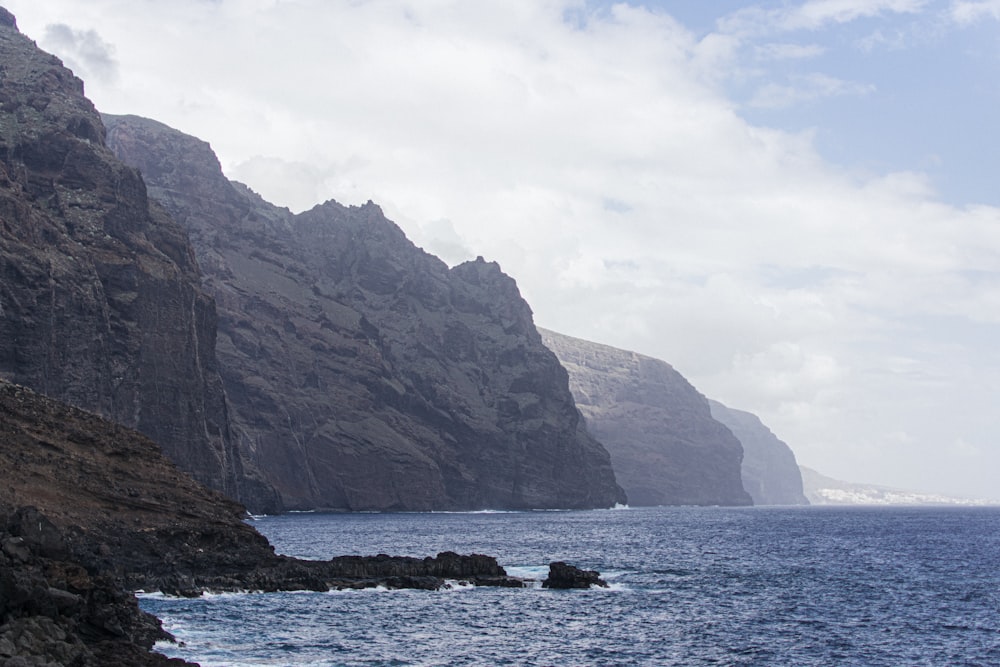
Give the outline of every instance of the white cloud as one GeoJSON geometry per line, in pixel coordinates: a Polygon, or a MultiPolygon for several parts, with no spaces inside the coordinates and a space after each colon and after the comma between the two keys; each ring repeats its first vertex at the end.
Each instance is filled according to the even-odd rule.
{"type": "Polygon", "coordinates": [[[975,1],[961,0],[957,0],[953,2],[950,10],[952,18],[960,24],[967,24],[974,23],[984,18],[1000,20],[1000,1],[996,0],[979,0],[975,1]]]}
{"type": "Polygon", "coordinates": [[[755,5],[735,12],[720,20],[719,27],[722,32],[744,36],[765,35],[802,30],[817,30],[827,25],[848,23],[859,19],[875,17],[890,14],[912,14],[922,12],[928,4],[928,0],[810,0],[804,3],[787,5],[777,9],[766,9],[755,5]]]}
{"type": "Polygon", "coordinates": [[[774,109],[787,107],[830,97],[849,95],[862,95],[874,93],[875,85],[841,80],[824,74],[815,73],[793,77],[789,86],[773,83],[766,84],[759,88],[749,102],[750,107],[774,109]]]}
{"type": "MultiPolygon", "coordinates": [[[[88,91],[104,112],[146,114],[211,142],[227,171],[275,202],[299,209],[331,196],[347,204],[375,200],[419,244],[453,262],[483,254],[515,277],[542,326],[666,359],[709,395],[754,412],[822,471],[850,480],[852,466],[897,487],[938,473],[937,489],[953,488],[971,478],[966,470],[934,453],[957,432],[1000,466],[1000,450],[983,442],[998,426],[990,415],[999,396],[1000,359],[993,349],[1000,302],[1000,213],[993,207],[959,208],[940,203],[925,175],[917,172],[855,173],[832,167],[815,152],[814,134],[757,127],[744,121],[721,85],[744,49],[758,46],[742,34],[724,31],[698,39],[669,17],[625,4],[597,14],[580,2],[319,2],[152,2],[7,0],[23,31],[33,36],[59,21],[78,33],[98,29],[119,62],[118,79],[88,81],[88,91]],[[902,431],[912,435],[909,444],[889,436],[902,431]]],[[[926,3],[901,1],[811,2],[736,18],[770,36],[883,14],[919,12],[926,3]]],[[[772,107],[833,96],[874,94],[872,86],[811,73],[759,91],[756,103],[772,107]]],[[[762,46],[761,57],[818,58],[820,46],[762,46]]]]}
{"type": "Polygon", "coordinates": [[[767,61],[768,60],[805,59],[816,57],[823,54],[826,50],[826,48],[817,44],[798,44],[790,43],[770,42],[755,47],[754,51],[758,59],[767,61]]]}

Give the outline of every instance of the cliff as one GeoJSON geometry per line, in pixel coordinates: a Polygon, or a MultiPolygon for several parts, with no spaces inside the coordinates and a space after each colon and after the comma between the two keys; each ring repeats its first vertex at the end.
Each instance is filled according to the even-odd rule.
{"type": "Polygon", "coordinates": [[[245,187],[227,180],[208,144],[145,118],[105,116],[110,146],[125,162],[140,169],[151,192],[189,232],[202,270],[203,286],[217,301],[219,335],[217,349],[235,437],[241,449],[277,488],[286,507],[357,510],[508,509],[606,507],[625,500],[605,449],[587,433],[569,390],[566,373],[541,340],[515,282],[496,265],[480,259],[452,268],[413,245],[377,206],[346,207],[330,201],[298,216],[268,203],[245,187]]]}
{"type": "Polygon", "coordinates": [[[342,556],[325,561],[303,561],[276,555],[266,539],[244,522],[244,508],[199,484],[168,461],[154,442],[131,429],[0,380],[0,665],[52,664],[85,666],[182,664],[148,652],[156,640],[168,638],[155,618],[140,611],[132,591],[140,588],[194,596],[205,590],[318,590],[380,586],[431,589],[442,587],[445,578],[462,579],[478,585],[522,587],[522,581],[508,577],[493,557],[479,555],[461,556],[447,551],[434,558],[342,556]]]}
{"type": "Polygon", "coordinates": [[[591,431],[608,448],[616,474],[632,505],[750,505],[752,501],[741,483],[742,445],[731,432],[712,417],[707,399],[699,393],[667,363],[650,357],[542,330],[543,342],[552,349],[569,372],[571,389],[591,431]]]}
{"type": "Polygon", "coordinates": [[[808,505],[809,501],[803,492],[803,480],[794,454],[788,445],[776,437],[754,414],[730,408],[714,400],[709,401],[712,417],[728,427],[742,444],[744,453],[741,469],[743,485],[752,498],[755,505],[808,505]]]}
{"type": "Polygon", "coordinates": [[[105,130],[97,112],[83,94],[83,85],[58,59],[37,49],[34,43],[18,32],[13,16],[3,10],[0,20],[0,376],[135,427],[160,443],[172,458],[203,483],[261,507],[276,507],[274,493],[248,475],[231,438],[222,384],[215,356],[215,309],[212,299],[201,289],[198,268],[185,232],[159,207],[150,203],[139,172],[122,164],[105,146],[105,130]]]}

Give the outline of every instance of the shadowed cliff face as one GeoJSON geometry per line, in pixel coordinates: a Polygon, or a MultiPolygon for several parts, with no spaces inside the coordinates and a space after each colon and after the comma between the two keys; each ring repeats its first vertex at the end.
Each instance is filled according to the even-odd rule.
{"type": "Polygon", "coordinates": [[[710,400],[711,413],[714,418],[729,428],[742,444],[744,452],[741,471],[744,487],[751,496],[755,505],[808,505],[809,502],[803,492],[803,482],[795,456],[789,446],[778,438],[754,414],[730,408],[716,401],[710,400]]]}
{"type": "Polygon", "coordinates": [[[247,481],[230,436],[223,391],[215,359],[215,307],[202,290],[194,255],[183,229],[149,201],[139,172],[125,166],[104,146],[105,132],[98,113],[84,96],[82,81],[18,32],[12,20],[0,23],[0,376],[137,428],[160,443],[171,457],[202,482],[236,497],[256,496],[266,501],[268,492],[247,481]]]}
{"type": "Polygon", "coordinates": [[[624,501],[604,448],[587,434],[568,388],[566,374],[553,354],[543,346],[515,283],[494,264],[479,260],[451,268],[413,245],[375,204],[349,208],[330,201],[298,216],[269,204],[243,186],[226,180],[209,145],[155,122],[134,117],[105,117],[111,147],[124,161],[140,169],[152,193],[190,233],[202,270],[205,288],[215,297],[219,315],[218,353],[235,434],[241,447],[279,490],[287,507],[363,510],[601,507],[624,501]]]}
{"type": "Polygon", "coordinates": [[[743,451],[740,443],[727,428],[712,418],[707,400],[667,363],[656,359],[543,330],[543,340],[556,354],[569,373],[571,389],[592,433],[604,443],[610,453],[617,477],[633,506],[678,505],[751,505],[751,499],[742,486],[740,472],[743,451]]]}

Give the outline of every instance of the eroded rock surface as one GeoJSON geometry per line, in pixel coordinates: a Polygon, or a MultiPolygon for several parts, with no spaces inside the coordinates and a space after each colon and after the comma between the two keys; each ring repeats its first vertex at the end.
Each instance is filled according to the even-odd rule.
{"type": "Polygon", "coordinates": [[[276,494],[246,472],[231,437],[222,384],[215,356],[215,306],[202,289],[197,264],[185,231],[148,198],[139,172],[122,164],[104,145],[105,130],[98,114],[83,94],[83,85],[58,59],[43,52],[17,30],[13,17],[0,22],[0,376],[136,428],[159,442],[170,456],[199,480],[262,508],[276,509],[276,494]]]}
{"type": "Polygon", "coordinates": [[[488,586],[522,586],[522,581],[509,577],[492,556],[443,553],[435,557],[343,556],[324,561],[304,561],[275,554],[269,542],[244,521],[245,509],[216,492],[203,487],[166,459],[156,444],[139,433],[97,416],[44,397],[26,388],[0,381],[0,664],[21,658],[24,662],[10,664],[134,665],[182,664],[148,652],[154,641],[166,637],[156,619],[140,611],[131,592],[138,589],[194,596],[206,590],[327,590],[334,588],[388,587],[438,589],[450,578],[488,586]]]}
{"type": "Polygon", "coordinates": [[[269,204],[245,187],[227,180],[208,144],[148,119],[106,116],[110,145],[125,162],[140,168],[153,195],[188,229],[202,269],[205,289],[216,298],[219,317],[218,355],[239,446],[279,491],[286,507],[377,510],[577,508],[606,507],[625,500],[604,448],[586,432],[558,360],[543,344],[514,281],[495,264],[478,259],[452,268],[414,246],[374,203],[349,208],[331,201],[298,215],[269,204]]]}
{"type": "Polygon", "coordinates": [[[748,505],[752,502],[741,482],[742,445],[730,431],[712,417],[707,399],[665,361],[543,330],[543,340],[556,354],[569,373],[571,389],[591,431],[608,448],[619,481],[633,506],[680,505],[748,505]]]}

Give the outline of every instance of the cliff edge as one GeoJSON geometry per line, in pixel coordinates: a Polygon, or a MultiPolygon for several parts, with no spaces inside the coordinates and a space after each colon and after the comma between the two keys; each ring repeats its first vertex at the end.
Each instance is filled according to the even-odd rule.
{"type": "Polygon", "coordinates": [[[707,399],[667,363],[653,358],[548,331],[542,329],[543,342],[552,349],[569,372],[571,389],[592,433],[608,448],[616,474],[633,506],[673,505],[751,505],[752,501],[741,482],[742,445],[731,432],[712,417],[707,399]]]}
{"type": "Polygon", "coordinates": [[[751,496],[755,505],[806,505],[810,504],[803,491],[803,479],[794,454],[790,447],[766,427],[757,416],[751,413],[730,408],[717,401],[710,400],[711,414],[718,421],[728,427],[741,443],[744,451],[741,472],[744,487],[751,496]]]}
{"type": "Polygon", "coordinates": [[[110,146],[123,161],[140,169],[151,192],[189,232],[202,270],[204,289],[216,299],[219,325],[218,355],[236,439],[242,452],[280,492],[284,505],[290,509],[419,510],[573,508],[608,507],[625,500],[605,449],[585,429],[570,392],[566,373],[542,341],[514,280],[482,258],[452,268],[418,248],[371,202],[359,207],[327,202],[297,216],[270,204],[244,186],[227,181],[209,144],[156,122],[132,116],[105,116],[110,146]]]}
{"type": "Polygon", "coordinates": [[[136,428],[160,443],[171,458],[204,483],[263,509],[277,509],[276,495],[246,470],[231,437],[224,394],[215,354],[216,314],[213,300],[201,288],[199,270],[185,231],[149,199],[139,172],[122,164],[105,146],[105,130],[97,112],[83,94],[83,84],[57,58],[43,52],[18,31],[13,17],[4,10],[0,26],[0,376],[136,428]]]}

